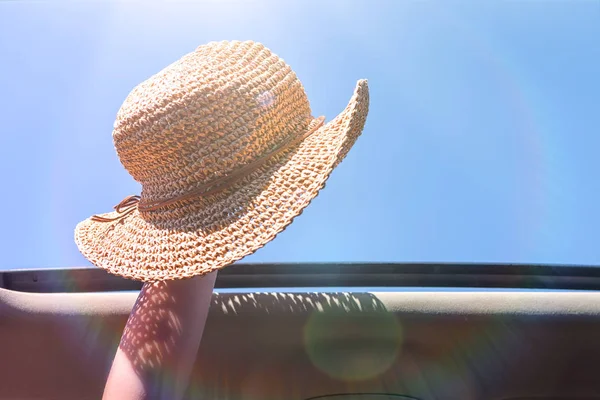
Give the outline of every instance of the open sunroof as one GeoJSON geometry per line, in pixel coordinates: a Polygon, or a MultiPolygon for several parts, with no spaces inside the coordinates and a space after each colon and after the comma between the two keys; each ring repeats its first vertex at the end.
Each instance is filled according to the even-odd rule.
{"type": "MultiPolygon", "coordinates": [[[[316,263],[250,264],[239,263],[223,269],[219,273],[215,288],[361,287],[437,287],[484,288],[563,289],[600,290],[600,268],[585,266],[515,264],[401,263],[316,263]]],[[[0,271],[0,287],[17,291],[36,292],[80,292],[138,290],[143,283],[120,278],[95,267],[83,268],[0,271]]]]}

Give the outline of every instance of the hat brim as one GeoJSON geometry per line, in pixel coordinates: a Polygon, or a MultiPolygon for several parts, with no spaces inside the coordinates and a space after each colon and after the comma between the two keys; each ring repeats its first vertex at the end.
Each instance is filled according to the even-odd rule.
{"type": "MultiPolygon", "coordinates": [[[[113,274],[140,281],[155,281],[187,278],[206,274],[227,266],[251,254],[272,240],[292,222],[310,203],[324,186],[333,169],[342,161],[364,128],[369,106],[368,81],[362,80],[357,83],[354,93],[347,106],[336,118],[325,124],[296,147],[275,157],[262,167],[230,187],[212,195],[150,212],[135,211],[120,220],[113,222],[99,222],[87,219],[79,223],[75,229],[75,241],[80,251],[91,263],[113,274]]],[[[102,216],[115,217],[116,211],[102,216]]]]}

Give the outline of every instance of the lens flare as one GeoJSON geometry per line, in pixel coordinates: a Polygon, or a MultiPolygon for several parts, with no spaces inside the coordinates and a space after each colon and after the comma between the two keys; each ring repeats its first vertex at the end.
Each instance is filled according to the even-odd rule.
{"type": "Polygon", "coordinates": [[[325,310],[323,311],[314,311],[309,318],[304,330],[304,337],[305,349],[314,366],[324,373],[335,379],[346,381],[360,381],[374,378],[386,372],[394,362],[400,350],[402,342],[402,333],[401,326],[394,314],[384,310],[370,311],[361,313],[338,310],[325,310]]]}

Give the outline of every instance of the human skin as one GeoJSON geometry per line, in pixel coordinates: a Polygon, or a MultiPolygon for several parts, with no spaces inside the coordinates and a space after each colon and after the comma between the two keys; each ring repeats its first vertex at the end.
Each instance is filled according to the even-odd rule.
{"type": "Polygon", "coordinates": [[[205,326],[217,273],[213,272],[206,275],[184,279],[145,283],[130,314],[126,325],[106,383],[103,400],[134,400],[159,399],[180,400],[185,393],[205,326]]]}

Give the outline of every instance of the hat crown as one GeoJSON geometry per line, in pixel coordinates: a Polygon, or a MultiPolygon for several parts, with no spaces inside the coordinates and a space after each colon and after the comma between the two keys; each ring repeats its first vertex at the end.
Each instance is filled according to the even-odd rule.
{"type": "Polygon", "coordinates": [[[118,111],[112,138],[120,161],[135,180],[142,184],[142,197],[151,201],[181,195],[216,178],[226,175],[259,158],[290,136],[307,130],[312,120],[310,106],[302,84],[288,65],[259,42],[212,42],[199,47],[134,88],[118,111]]]}

